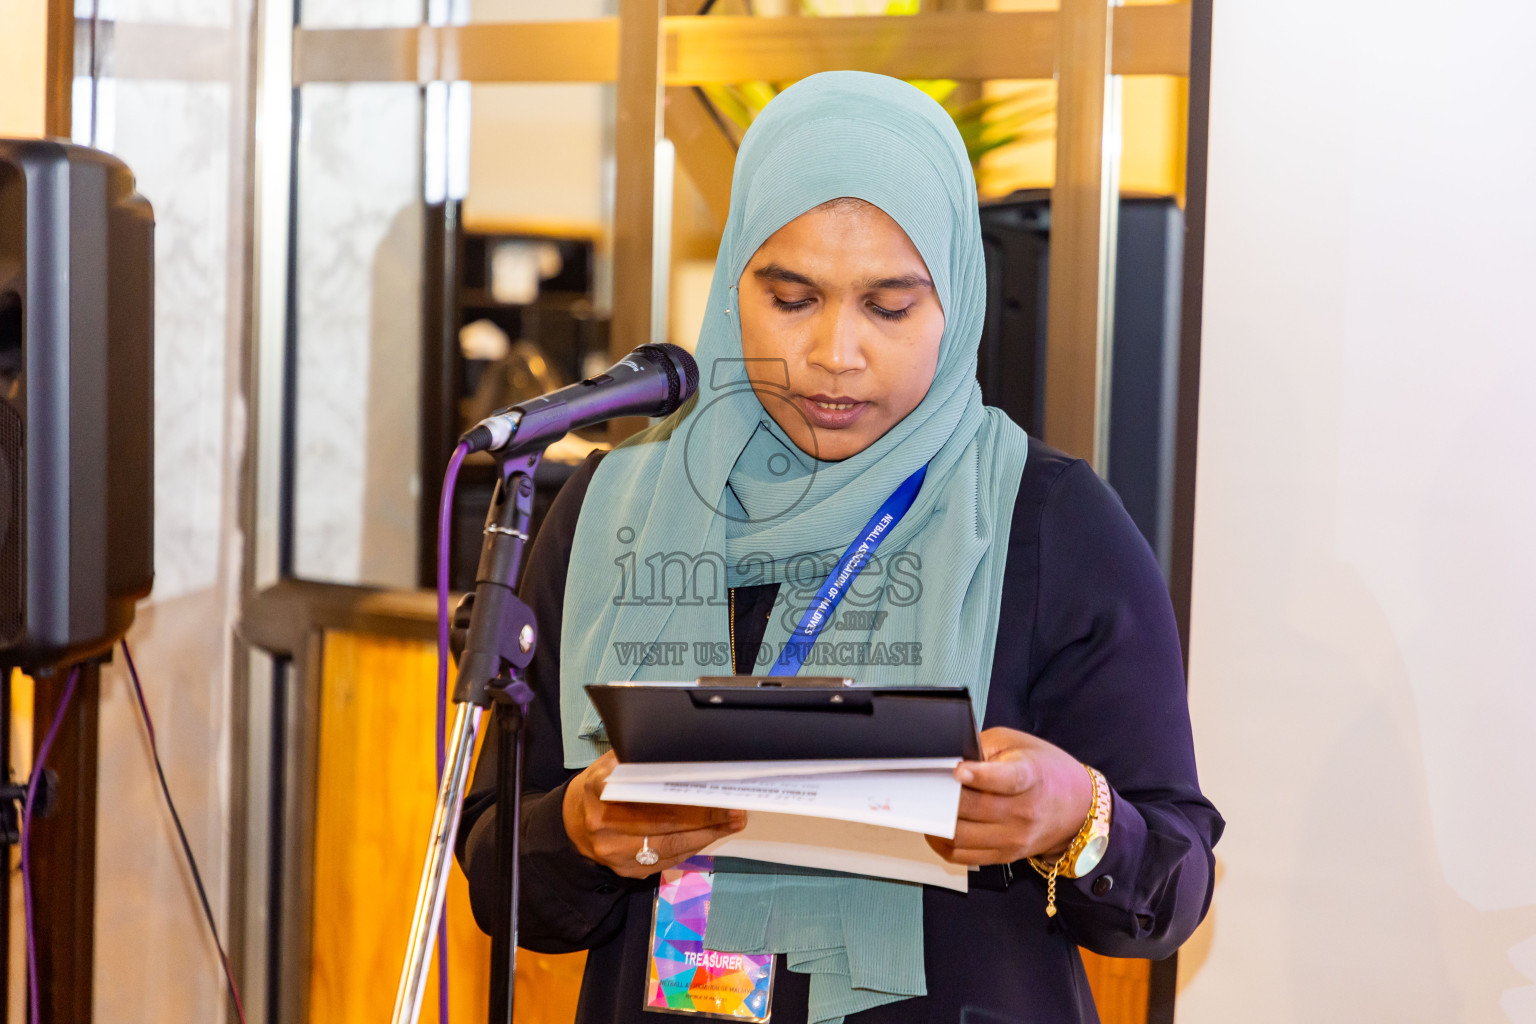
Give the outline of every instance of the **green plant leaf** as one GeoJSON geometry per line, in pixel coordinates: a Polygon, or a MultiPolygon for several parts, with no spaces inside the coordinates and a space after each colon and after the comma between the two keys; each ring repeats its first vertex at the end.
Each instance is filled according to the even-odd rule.
{"type": "Polygon", "coordinates": [[[751,110],[754,117],[777,95],[779,90],[773,84],[763,81],[740,82],[737,88],[744,104],[751,110]]]}
{"type": "Polygon", "coordinates": [[[730,120],[744,130],[749,126],[756,112],[749,109],[747,105],[741,98],[735,86],[729,85],[707,84],[700,87],[719,113],[730,120]]]}
{"type": "Polygon", "coordinates": [[[946,102],[958,87],[959,83],[955,80],[943,79],[920,79],[907,81],[912,85],[942,105],[946,102]]]}

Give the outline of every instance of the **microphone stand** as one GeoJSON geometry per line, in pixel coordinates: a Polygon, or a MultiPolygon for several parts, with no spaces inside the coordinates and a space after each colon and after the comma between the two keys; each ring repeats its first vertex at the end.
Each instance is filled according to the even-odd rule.
{"type": "Polygon", "coordinates": [[[473,757],[475,737],[483,710],[495,704],[494,721],[498,730],[496,884],[493,914],[490,1022],[512,1024],[519,883],[518,862],[521,776],[526,709],[533,695],[523,676],[536,648],[537,629],[532,612],[517,596],[516,587],[533,506],[533,473],[543,454],[542,450],[500,462],[501,475],[488,511],[464,649],[460,655],[453,699],[456,709],[447,743],[447,757],[434,811],[429,842],[392,1020],[394,1024],[417,1024],[435,937],[442,914],[451,857],[473,757]]]}

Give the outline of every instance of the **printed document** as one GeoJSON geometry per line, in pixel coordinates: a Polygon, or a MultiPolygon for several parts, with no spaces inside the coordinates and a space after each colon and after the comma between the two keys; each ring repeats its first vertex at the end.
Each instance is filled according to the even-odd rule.
{"type": "Polygon", "coordinates": [[[952,774],[960,758],[621,764],[610,775],[601,798],[607,801],[674,804],[747,810],[749,823],[743,831],[711,845],[704,853],[899,879],[967,891],[967,869],[944,861],[927,844],[924,833],[953,839],[961,787],[952,774]]]}

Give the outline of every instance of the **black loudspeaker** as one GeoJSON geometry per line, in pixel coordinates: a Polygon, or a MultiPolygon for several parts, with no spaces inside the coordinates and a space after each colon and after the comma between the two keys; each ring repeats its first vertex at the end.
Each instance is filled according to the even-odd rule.
{"type": "Polygon", "coordinates": [[[0,663],[31,670],[71,664],[105,653],[132,623],[135,603],[150,592],[153,573],[153,214],[126,165],[106,154],[60,141],[0,139],[0,663]]]}
{"type": "MultiPolygon", "coordinates": [[[[1183,214],[1172,197],[1123,196],[1120,202],[1114,288],[1107,478],[1156,554],[1166,577],[1171,553],[1172,501],[1184,223],[1183,214]]],[[[988,309],[981,346],[978,374],[986,403],[1000,408],[1033,435],[1040,436],[1043,426],[1050,221],[1050,191],[1033,189],[981,207],[981,220],[988,275],[988,309]]]]}

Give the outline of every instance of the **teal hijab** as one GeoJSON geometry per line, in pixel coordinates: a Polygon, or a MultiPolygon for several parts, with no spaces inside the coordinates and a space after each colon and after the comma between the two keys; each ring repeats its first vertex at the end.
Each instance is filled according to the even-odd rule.
{"type": "MultiPolygon", "coordinates": [[[[757,670],[765,673],[838,556],[895,488],[921,465],[929,468],[915,503],[884,542],[817,643],[805,673],[844,675],[882,685],[966,685],[982,715],[992,668],[1010,521],[1027,451],[1027,436],[1001,413],[982,405],[976,374],[986,283],[975,186],[965,147],[949,115],[924,93],[891,77],[832,71],[803,80],[773,99],[748,130],[737,157],[730,210],[696,352],[701,377],[696,397],[676,413],[615,449],[600,463],[581,508],[567,577],[561,649],[561,718],[567,768],[583,768],[607,749],[600,722],[581,687],[594,681],[675,680],[730,673],[727,586],[781,583],[757,670]],[[882,209],[904,229],[926,263],[946,317],[935,378],[919,406],[866,450],[840,462],[818,461],[790,443],[749,386],[734,295],[737,281],[755,251],[778,228],[824,202],[842,197],[860,198],[882,209]]],[[[706,944],[714,950],[784,953],[791,969],[811,974],[810,1021],[821,1022],[925,992],[921,889],[917,885],[848,876],[774,870],[735,860],[717,865],[706,944]]],[[[785,372],[770,364],[751,367],[758,381],[785,372]]]]}

